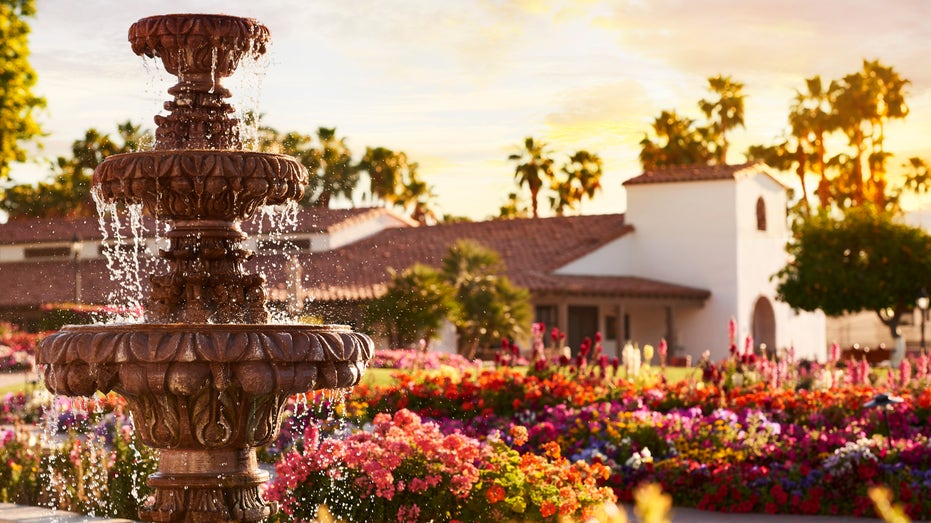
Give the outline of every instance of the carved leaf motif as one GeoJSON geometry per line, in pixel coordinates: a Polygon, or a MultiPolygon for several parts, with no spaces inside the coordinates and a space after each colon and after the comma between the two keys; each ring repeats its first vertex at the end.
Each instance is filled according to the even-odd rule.
{"type": "Polygon", "coordinates": [[[224,412],[224,409],[219,398],[228,397],[227,393],[219,393],[211,387],[206,387],[195,397],[191,412],[191,423],[196,441],[207,448],[218,448],[228,444],[232,436],[232,423],[228,418],[229,414],[224,412]]]}
{"type": "Polygon", "coordinates": [[[280,332],[269,335],[260,335],[262,351],[264,358],[270,359],[274,361],[290,361],[290,355],[285,352],[285,348],[291,346],[292,340],[289,333],[280,332]]]}
{"type": "Polygon", "coordinates": [[[269,394],[254,398],[248,416],[246,431],[247,443],[251,446],[260,446],[268,444],[277,436],[285,402],[277,394],[269,394]]]}
{"type": "Polygon", "coordinates": [[[133,359],[140,361],[149,361],[148,354],[148,334],[143,331],[141,332],[136,332],[131,334],[130,343],[130,349],[133,359]]]}
{"type": "Polygon", "coordinates": [[[325,361],[325,354],[323,346],[325,340],[323,340],[319,334],[313,333],[308,333],[308,343],[309,341],[308,352],[306,357],[306,361],[317,362],[325,361]]]}
{"type": "Polygon", "coordinates": [[[345,359],[343,355],[343,347],[342,340],[338,334],[327,332],[320,333],[321,342],[324,352],[324,361],[342,361],[345,359]]]}

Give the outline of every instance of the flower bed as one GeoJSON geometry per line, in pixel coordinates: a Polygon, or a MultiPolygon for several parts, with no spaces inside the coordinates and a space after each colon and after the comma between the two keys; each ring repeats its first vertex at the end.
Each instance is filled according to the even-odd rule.
{"type": "Polygon", "coordinates": [[[734,349],[732,358],[715,364],[702,360],[703,378],[668,383],[662,369],[649,366],[651,350],[638,351],[639,363],[605,364],[594,350],[591,365],[583,357],[555,364],[550,360],[538,361],[528,373],[505,367],[453,376],[419,373],[399,375],[397,384],[389,387],[360,387],[350,395],[348,413],[360,426],[380,414],[406,409],[435,422],[444,434],[459,434],[484,441],[500,437],[517,452],[537,456],[546,455],[553,444],[571,461],[605,466],[609,472],[606,482],[621,500],[630,500],[638,484],[658,482],[679,505],[721,511],[872,516],[871,486],[888,485],[912,518],[931,519],[931,379],[928,358],[907,361],[881,378],[863,361],[848,366],[834,358],[826,364],[792,362],[789,355],[771,359],[734,349]],[[879,393],[898,395],[903,401],[876,409],[864,406],[879,393]],[[514,440],[507,435],[526,428],[527,440],[514,440]]]}
{"type": "MultiPolygon", "coordinates": [[[[675,380],[664,370],[665,347],[626,347],[617,362],[603,356],[597,338],[572,358],[560,350],[533,350],[528,369],[508,367],[513,358],[500,358],[498,368],[431,371],[399,371],[392,386],[359,386],[344,397],[331,393],[311,394],[291,402],[279,441],[261,452],[262,459],[276,464],[277,474],[266,495],[280,503],[279,521],[310,521],[322,504],[335,517],[350,521],[540,521],[579,520],[615,499],[631,500],[642,484],[658,484],[671,495],[675,505],[722,511],[872,516],[871,487],[885,485],[912,518],[931,519],[931,364],[924,356],[886,372],[875,372],[866,362],[842,363],[833,350],[828,363],[795,362],[790,353],[768,358],[753,353],[750,342],[722,362],[699,361],[700,371],[675,380]],[[882,407],[865,407],[881,393],[901,400],[882,407]]],[[[155,463],[145,449],[129,451],[123,403],[111,395],[76,410],[66,403],[56,403],[54,428],[72,434],[50,448],[30,439],[33,432],[20,429],[0,437],[0,501],[41,502],[55,498],[69,508],[131,518],[126,506],[100,506],[88,492],[135,492],[105,499],[142,500],[146,492],[141,477],[155,463]],[[77,476],[96,466],[93,486],[77,476]],[[38,490],[56,476],[59,491],[38,490]]]]}

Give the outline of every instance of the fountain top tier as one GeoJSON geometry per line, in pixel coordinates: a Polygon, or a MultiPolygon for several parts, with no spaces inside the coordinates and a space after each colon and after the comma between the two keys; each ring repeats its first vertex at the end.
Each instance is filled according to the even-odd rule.
{"type": "Polygon", "coordinates": [[[231,94],[221,83],[222,79],[233,75],[243,57],[257,58],[265,53],[270,37],[268,29],[254,19],[219,15],[191,14],[144,17],[129,28],[129,40],[136,55],[160,59],[168,72],[179,78],[179,82],[168,90],[176,99],[165,103],[165,108],[171,113],[167,116],[157,116],[156,149],[241,149],[237,120],[229,115],[234,109],[223,100],[231,94]]]}

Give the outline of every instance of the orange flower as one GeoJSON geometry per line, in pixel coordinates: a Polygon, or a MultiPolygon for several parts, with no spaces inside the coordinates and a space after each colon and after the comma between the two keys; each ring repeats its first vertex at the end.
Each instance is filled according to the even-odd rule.
{"type": "Polygon", "coordinates": [[[519,425],[515,425],[511,426],[509,431],[511,436],[512,436],[514,445],[519,446],[524,445],[527,441],[529,436],[527,428],[519,425]]]}
{"type": "Polygon", "coordinates": [[[486,498],[490,504],[494,504],[499,502],[505,499],[506,494],[505,490],[502,486],[495,484],[490,487],[486,492],[486,498]]]}
{"type": "Polygon", "coordinates": [[[546,518],[556,513],[557,509],[556,505],[548,500],[542,503],[540,507],[541,516],[546,518]]]}

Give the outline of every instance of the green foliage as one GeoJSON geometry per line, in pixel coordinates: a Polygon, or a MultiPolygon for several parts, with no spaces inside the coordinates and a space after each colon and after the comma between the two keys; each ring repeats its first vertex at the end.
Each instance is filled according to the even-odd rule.
{"type": "Polygon", "coordinates": [[[96,207],[90,193],[90,183],[94,169],[110,155],[136,151],[152,139],[151,134],[129,120],[117,125],[118,141],[114,141],[108,134],[103,134],[93,128],[87,130],[83,138],[72,143],[72,157],[58,157],[53,177],[36,185],[20,184],[9,188],[0,204],[0,208],[9,214],[10,219],[16,219],[37,217],[50,218],[89,217],[96,216],[96,207]]]}
{"type": "Polygon", "coordinates": [[[453,289],[436,269],[422,264],[416,264],[400,273],[392,272],[387,292],[382,296],[370,302],[366,307],[366,320],[369,325],[379,327],[388,338],[392,347],[411,346],[421,339],[429,340],[435,337],[442,323],[456,308],[453,289]]]}
{"type": "Polygon", "coordinates": [[[718,75],[708,79],[708,88],[712,93],[717,95],[717,99],[709,100],[703,99],[699,101],[699,107],[708,119],[713,119],[709,126],[715,139],[715,161],[719,164],[726,164],[726,159],[728,147],[727,132],[738,126],[744,127],[744,106],[743,83],[735,81],[731,76],[718,75]]]}
{"type": "Polygon", "coordinates": [[[35,438],[26,427],[17,427],[12,434],[6,436],[7,440],[0,445],[0,502],[4,502],[34,505],[39,501],[39,487],[42,483],[40,469],[41,453],[35,451],[35,444],[30,442],[35,438]]]}
{"type": "Polygon", "coordinates": [[[850,208],[839,219],[823,212],[803,220],[796,226],[795,239],[786,247],[792,260],[774,276],[778,279],[777,291],[780,299],[794,308],[810,311],[821,310],[830,315],[876,310],[894,332],[902,313],[913,309],[920,289],[931,285],[931,237],[921,229],[895,221],[892,215],[869,206],[850,208]]]}
{"type": "Polygon", "coordinates": [[[421,339],[429,340],[435,337],[444,319],[450,319],[458,330],[461,353],[472,358],[478,348],[489,348],[499,343],[502,339],[520,336],[531,319],[528,290],[515,286],[503,273],[505,269],[497,253],[472,240],[460,240],[453,245],[443,259],[440,271],[418,263],[400,273],[391,271],[391,280],[385,295],[370,302],[366,307],[366,323],[388,337],[391,345],[395,347],[411,346],[421,339]]]}
{"type": "Polygon", "coordinates": [[[37,74],[29,62],[28,36],[31,29],[25,19],[35,15],[35,7],[34,0],[0,0],[0,54],[3,58],[0,62],[0,179],[7,179],[10,169],[9,164],[13,162],[22,162],[26,160],[26,152],[21,146],[21,142],[31,140],[40,136],[43,132],[35,119],[35,111],[45,107],[45,99],[34,95],[32,91],[37,81],[37,74]]]}
{"type": "Polygon", "coordinates": [[[459,240],[450,249],[447,255],[443,258],[441,272],[455,289],[458,306],[454,321],[460,337],[460,352],[471,358],[479,348],[489,348],[504,338],[519,337],[524,331],[523,326],[530,322],[529,291],[511,283],[510,279],[503,275],[505,268],[496,252],[472,240],[459,240]]]}
{"type": "Polygon", "coordinates": [[[317,131],[319,146],[311,163],[314,168],[310,170],[311,188],[305,200],[310,197],[315,197],[314,205],[321,207],[329,207],[331,198],[335,196],[343,196],[350,199],[353,191],[358,184],[359,178],[358,171],[353,167],[351,152],[344,138],[336,138],[336,128],[328,128],[320,127],[317,131]],[[319,187],[312,186],[319,179],[319,187]]]}
{"type": "Polygon", "coordinates": [[[368,174],[370,182],[370,192],[373,198],[377,198],[390,205],[401,207],[408,211],[413,219],[423,224],[439,221],[430,206],[435,198],[432,188],[417,175],[418,163],[409,161],[405,153],[393,151],[383,147],[368,147],[362,158],[354,168],[368,174]]]}

